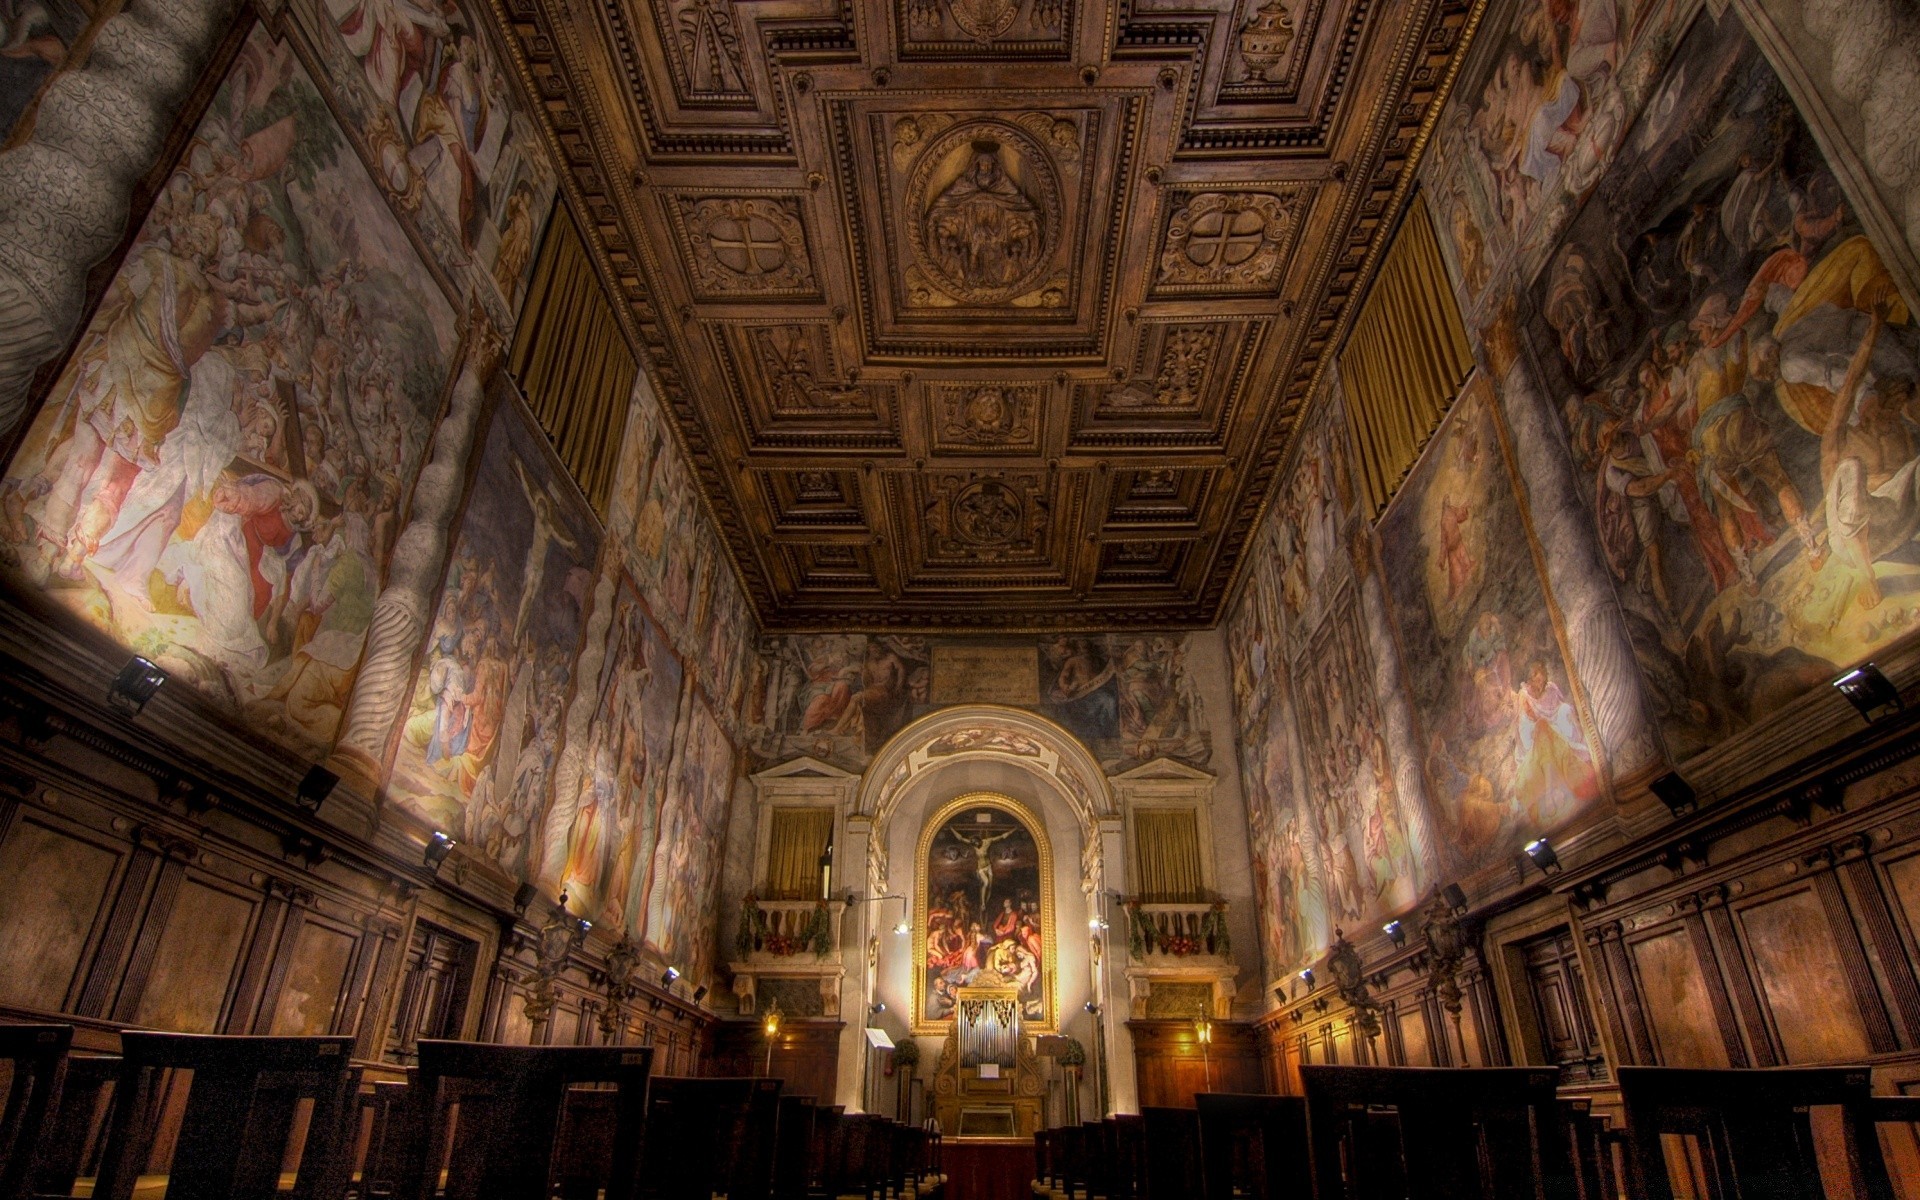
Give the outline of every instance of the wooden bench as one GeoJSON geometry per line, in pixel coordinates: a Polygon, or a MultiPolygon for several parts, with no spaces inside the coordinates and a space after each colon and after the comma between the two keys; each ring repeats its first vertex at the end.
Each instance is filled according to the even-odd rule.
{"type": "Polygon", "coordinates": [[[632,1047],[523,1047],[421,1039],[408,1108],[409,1151],[396,1194],[414,1200],[547,1200],[561,1181],[577,1193],[583,1175],[599,1175],[606,1200],[630,1200],[636,1193],[652,1050],[632,1047]],[[586,1118],[611,1126],[606,1158],[583,1167],[568,1161],[569,1148],[560,1132],[571,1091],[583,1085],[611,1085],[613,1099],[593,1098],[586,1118]]]}
{"type": "Polygon", "coordinates": [[[776,1131],[782,1083],[776,1079],[736,1078],[659,1078],[654,1081],[647,1107],[647,1146],[641,1195],[669,1200],[722,1193],[738,1200],[766,1200],[771,1195],[776,1131]]]}
{"type": "Polygon", "coordinates": [[[62,1087],[74,1031],[71,1025],[0,1025],[0,1061],[8,1065],[10,1076],[4,1108],[0,1110],[0,1200],[21,1200],[29,1195],[31,1170],[62,1087]]]}
{"type": "Polygon", "coordinates": [[[344,1190],[347,1149],[344,1143],[353,1084],[349,1060],[353,1042],[347,1037],[246,1037],[125,1031],[121,1036],[122,1053],[112,1119],[93,1196],[101,1200],[130,1200],[144,1175],[170,1200],[225,1200],[230,1197],[271,1197],[286,1190],[282,1176],[292,1173],[292,1200],[334,1200],[344,1190]],[[179,1122],[166,1163],[157,1160],[156,1134],[170,1111],[179,1111],[179,1122]]]}
{"type": "Polygon", "coordinates": [[[398,1081],[361,1081],[356,1093],[353,1113],[349,1120],[352,1147],[346,1200],[386,1200],[394,1196],[405,1164],[405,1143],[408,1126],[408,1085],[398,1081]]]}
{"type": "Polygon", "coordinates": [[[1714,1200],[1825,1200],[1831,1193],[1866,1200],[1891,1200],[1893,1193],[1876,1131],[1870,1072],[1865,1068],[1697,1069],[1623,1066],[1618,1073],[1627,1133],[1631,1139],[1634,1195],[1651,1200],[1674,1200],[1675,1195],[1714,1200]],[[1822,1185],[1824,1157],[1834,1192],[1822,1185]],[[1833,1151],[1823,1157],[1821,1142],[1833,1151]]]}
{"type": "Polygon", "coordinates": [[[1575,1200],[1578,1195],[1567,1140],[1559,1130],[1558,1071],[1552,1068],[1485,1068],[1463,1069],[1321,1065],[1301,1067],[1310,1134],[1313,1187],[1321,1200],[1575,1200]]]}
{"type": "Polygon", "coordinates": [[[1264,1200],[1310,1200],[1312,1187],[1305,1101],[1298,1097],[1204,1093],[1196,1096],[1206,1200],[1230,1200],[1235,1196],[1264,1200]]]}
{"type": "Polygon", "coordinates": [[[1164,1107],[1145,1107],[1142,1111],[1143,1134],[1147,1149],[1143,1178],[1145,1200],[1180,1200],[1208,1194],[1202,1156],[1200,1115],[1196,1109],[1164,1107]]]}

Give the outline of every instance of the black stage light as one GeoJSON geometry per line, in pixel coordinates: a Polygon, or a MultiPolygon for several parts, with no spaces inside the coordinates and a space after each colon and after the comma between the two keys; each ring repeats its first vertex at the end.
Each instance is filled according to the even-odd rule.
{"type": "Polygon", "coordinates": [[[693,994],[693,1001],[697,1004],[704,1000],[709,990],[706,985],[700,985],[695,990],[693,994]]]}
{"type": "Polygon", "coordinates": [[[1392,944],[1396,947],[1403,946],[1408,938],[1402,922],[1396,919],[1385,924],[1382,928],[1392,944]]]}
{"type": "Polygon", "coordinates": [[[1543,873],[1552,874],[1559,870],[1560,864],[1557,854],[1547,839],[1543,837],[1528,843],[1524,848],[1524,852],[1543,873]]]}
{"type": "Polygon", "coordinates": [[[680,972],[676,967],[669,966],[666,970],[662,977],[662,986],[671,990],[674,984],[680,977],[680,972]]]}
{"type": "Polygon", "coordinates": [[[1316,983],[1314,971],[1310,968],[1299,971],[1298,976],[1305,985],[1308,992],[1310,993],[1315,989],[1316,983]]]}
{"type": "Polygon", "coordinates": [[[1451,883],[1442,890],[1442,898],[1455,916],[1464,915],[1470,907],[1465,893],[1458,883],[1451,883]]]}
{"type": "Polygon", "coordinates": [[[1901,697],[1892,683],[1874,663],[1868,662],[1845,673],[1832,681],[1832,686],[1850,702],[1865,720],[1871,722],[1878,711],[1887,708],[1898,710],[1903,708],[1901,697]]]}
{"type": "Polygon", "coordinates": [[[145,657],[133,656],[120,671],[110,686],[108,700],[127,717],[137,716],[148,702],[167,680],[167,673],[145,657]]]}
{"type": "Polygon", "coordinates": [[[317,812],[339,781],[339,775],[317,764],[309,769],[299,786],[296,795],[297,803],[306,810],[317,812]]]}
{"type": "Polygon", "coordinates": [[[443,831],[435,830],[425,846],[423,856],[424,865],[437,873],[442,864],[458,842],[443,831]]]}
{"type": "Polygon", "coordinates": [[[1668,808],[1676,818],[1694,811],[1697,805],[1697,796],[1693,788],[1676,772],[1670,771],[1653,780],[1649,788],[1668,808]]]}
{"type": "Polygon", "coordinates": [[[513,901],[515,913],[519,915],[525,914],[538,893],[537,888],[531,883],[522,883],[516,890],[513,901]]]}

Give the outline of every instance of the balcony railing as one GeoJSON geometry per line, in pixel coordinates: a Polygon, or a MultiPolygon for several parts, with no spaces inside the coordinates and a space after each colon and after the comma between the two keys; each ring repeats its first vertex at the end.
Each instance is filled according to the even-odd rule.
{"type": "Polygon", "coordinates": [[[1129,901],[1125,904],[1129,952],[1134,960],[1142,962],[1194,958],[1228,959],[1232,956],[1227,926],[1225,902],[1156,903],[1129,901]]]}
{"type": "Polygon", "coordinates": [[[735,945],[736,956],[742,960],[768,957],[783,958],[810,956],[824,960],[833,956],[836,946],[834,917],[841,905],[836,902],[810,900],[788,901],[762,900],[750,894],[743,902],[735,945]]]}

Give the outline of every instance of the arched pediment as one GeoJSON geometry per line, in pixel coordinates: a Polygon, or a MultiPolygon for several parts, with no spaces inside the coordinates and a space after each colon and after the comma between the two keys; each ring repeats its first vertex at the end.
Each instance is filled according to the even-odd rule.
{"type": "Polygon", "coordinates": [[[914,780],[923,774],[966,759],[988,759],[1008,763],[1042,778],[1066,797],[1090,841],[1102,819],[1118,814],[1104,773],[1084,744],[1056,723],[1026,710],[994,705],[968,705],[946,708],[917,720],[894,735],[878,753],[865,774],[856,801],[856,812],[869,817],[882,829],[914,780]]]}

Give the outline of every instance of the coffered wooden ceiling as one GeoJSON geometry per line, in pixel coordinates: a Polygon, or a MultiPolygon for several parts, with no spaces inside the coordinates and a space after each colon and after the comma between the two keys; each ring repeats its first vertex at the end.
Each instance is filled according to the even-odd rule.
{"type": "Polygon", "coordinates": [[[570,191],[597,238],[765,627],[1083,628],[1212,624],[1308,393],[1367,271],[1478,9],[1468,0],[498,0],[571,173],[570,191]]]}

